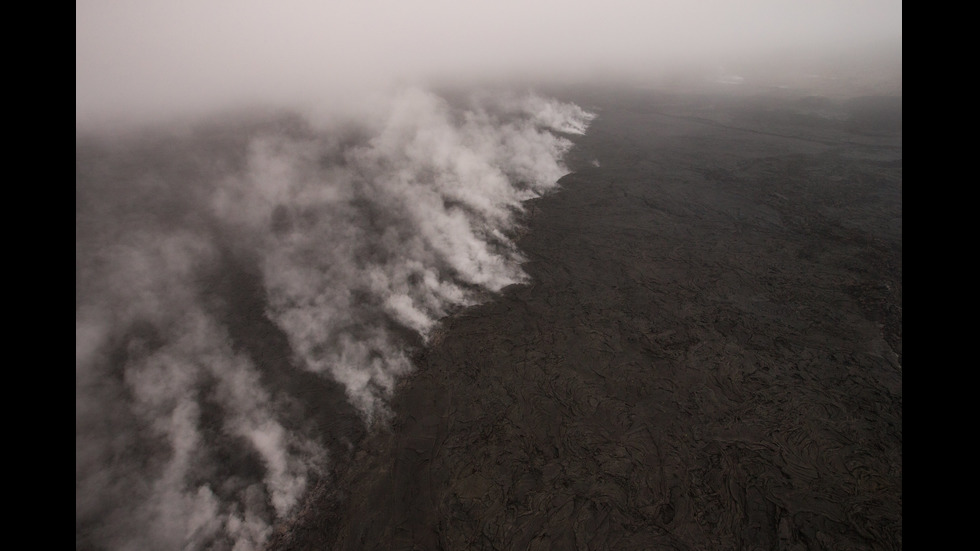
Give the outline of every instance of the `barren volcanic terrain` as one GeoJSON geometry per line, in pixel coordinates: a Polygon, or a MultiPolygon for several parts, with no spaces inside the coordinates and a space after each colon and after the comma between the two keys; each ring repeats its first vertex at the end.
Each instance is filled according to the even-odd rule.
{"type": "Polygon", "coordinates": [[[902,549],[902,97],[825,98],[772,91],[762,94],[579,91],[572,100],[598,115],[585,136],[578,137],[560,190],[531,202],[520,244],[532,282],[507,288],[501,297],[446,319],[436,338],[416,357],[416,373],[402,381],[393,398],[391,427],[374,427],[361,441],[349,466],[313,491],[297,520],[278,528],[271,544],[276,549],[902,549]]]}

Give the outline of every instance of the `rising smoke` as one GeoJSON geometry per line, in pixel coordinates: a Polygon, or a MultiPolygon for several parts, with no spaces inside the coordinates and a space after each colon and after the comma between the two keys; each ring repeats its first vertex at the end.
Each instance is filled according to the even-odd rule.
{"type": "Polygon", "coordinates": [[[521,255],[512,238],[524,201],[553,190],[566,171],[561,158],[594,116],[573,105],[533,95],[482,95],[455,104],[422,89],[400,91],[362,121],[280,115],[246,121],[228,120],[119,141],[79,137],[76,146],[76,546],[119,549],[260,549],[276,522],[289,517],[312,482],[326,476],[339,442],[328,441],[315,425],[296,418],[298,397],[273,384],[277,370],[307,374],[339,386],[365,425],[388,419],[387,403],[398,379],[412,370],[411,351],[427,342],[442,317],[525,279],[521,255]],[[262,318],[284,336],[286,352],[257,353],[226,312],[246,300],[243,286],[218,284],[230,269],[255,273],[262,318]],[[273,367],[267,359],[289,355],[273,367]]]}
{"type": "Polygon", "coordinates": [[[349,450],[347,417],[360,426],[388,419],[387,403],[397,381],[412,369],[411,354],[437,331],[440,319],[526,278],[513,239],[524,201],[551,191],[565,171],[561,157],[593,117],[576,106],[533,95],[484,94],[452,100],[401,84],[438,82],[451,86],[520,81],[549,84],[611,77],[644,84],[680,69],[722,71],[750,83],[742,68],[758,63],[781,85],[785,66],[810,78],[805,56],[850,61],[860,49],[882,47],[901,63],[901,2],[894,0],[635,2],[631,0],[450,2],[445,0],[352,2],[220,0],[206,2],[81,0],[76,12],[76,547],[119,549],[255,549],[268,539],[275,523],[293,514],[301,498],[349,450]],[[303,115],[212,116],[213,112],[257,107],[303,106],[303,115]],[[144,132],[133,128],[175,120],[183,123],[144,132]]]}

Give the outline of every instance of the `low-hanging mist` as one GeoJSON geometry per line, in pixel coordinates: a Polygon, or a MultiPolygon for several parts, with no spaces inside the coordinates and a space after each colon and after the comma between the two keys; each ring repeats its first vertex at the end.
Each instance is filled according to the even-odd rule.
{"type": "Polygon", "coordinates": [[[525,201],[550,191],[567,170],[561,161],[575,133],[584,133],[593,115],[574,105],[533,95],[483,95],[450,102],[430,92],[414,89],[399,92],[362,120],[280,114],[252,119],[229,119],[121,139],[76,138],[76,545],[118,549],[260,548],[276,522],[290,516],[313,480],[328,476],[332,455],[342,443],[327,441],[314,423],[299,419],[297,402],[310,398],[269,383],[279,370],[298,372],[334,383],[365,425],[387,420],[387,402],[399,378],[412,370],[411,353],[429,339],[441,318],[524,279],[521,254],[512,240],[525,201]],[[247,286],[229,282],[228,270],[254,275],[261,318],[283,336],[286,352],[251,342],[228,313],[246,302],[247,286]]]}
{"type": "Polygon", "coordinates": [[[902,36],[902,2],[898,0],[822,0],[818,2],[791,2],[783,0],[704,0],[697,2],[678,0],[561,0],[462,2],[438,0],[352,2],[228,0],[142,0],[138,2],[87,0],[76,3],[76,126],[87,127],[141,122],[254,103],[280,105],[346,101],[395,83],[469,85],[475,82],[531,82],[535,84],[617,81],[645,85],[729,74],[745,77],[747,85],[787,85],[787,77],[814,74],[838,80],[853,70],[878,73],[884,50],[890,74],[900,67],[902,36]]]}

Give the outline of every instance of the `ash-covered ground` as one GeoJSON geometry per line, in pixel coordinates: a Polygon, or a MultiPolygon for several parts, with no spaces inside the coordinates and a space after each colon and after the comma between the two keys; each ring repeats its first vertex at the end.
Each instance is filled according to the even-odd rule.
{"type": "Polygon", "coordinates": [[[560,180],[560,191],[532,201],[519,244],[531,282],[506,288],[499,298],[446,319],[431,342],[414,360],[418,369],[395,388],[391,425],[370,431],[339,478],[316,487],[295,519],[276,528],[272,549],[750,549],[821,550],[902,549],[902,96],[824,97],[774,89],[755,93],[708,90],[693,93],[593,90],[571,92],[573,101],[598,115],[570,153],[571,173],[560,180]]]}

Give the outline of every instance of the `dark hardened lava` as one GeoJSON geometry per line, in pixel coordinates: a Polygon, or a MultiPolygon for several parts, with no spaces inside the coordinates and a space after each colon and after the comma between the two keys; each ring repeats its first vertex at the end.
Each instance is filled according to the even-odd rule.
{"type": "Polygon", "coordinates": [[[417,361],[417,372],[402,383],[392,403],[395,417],[390,428],[371,431],[340,478],[317,487],[294,522],[279,527],[269,546],[274,549],[704,549],[846,550],[902,548],[902,179],[901,98],[863,98],[852,101],[784,96],[584,92],[571,99],[600,113],[586,136],[579,138],[561,191],[531,204],[522,246],[533,283],[507,289],[501,297],[452,317],[417,361]]]}

